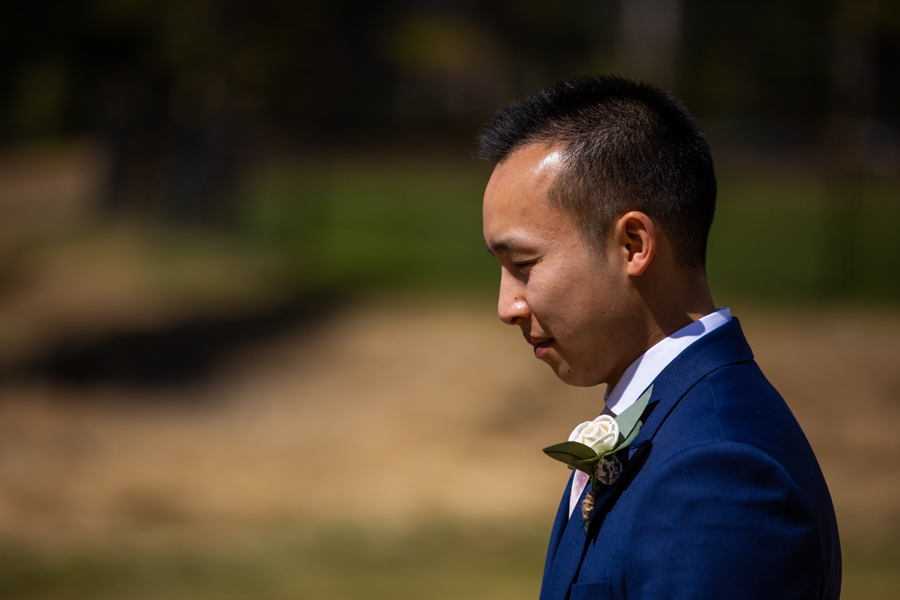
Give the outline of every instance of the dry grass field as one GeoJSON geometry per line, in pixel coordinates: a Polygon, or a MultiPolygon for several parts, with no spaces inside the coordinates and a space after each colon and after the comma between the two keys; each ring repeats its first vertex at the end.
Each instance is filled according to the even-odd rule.
{"type": "MultiPolygon", "coordinates": [[[[594,417],[602,407],[601,389],[573,389],[558,383],[516,332],[497,321],[490,302],[405,296],[359,299],[312,328],[300,327],[273,340],[251,346],[217,366],[208,380],[190,385],[148,388],[94,384],[76,386],[21,379],[0,385],[0,534],[6,546],[59,557],[88,550],[102,554],[147,544],[199,546],[253,531],[326,532],[336,527],[351,527],[379,535],[401,535],[428,523],[490,523],[502,527],[549,522],[568,472],[543,456],[539,449],[564,437],[575,423],[594,417]]],[[[735,308],[764,371],[787,399],[817,453],[834,498],[845,547],[865,553],[895,546],[900,518],[900,374],[900,315],[824,308],[807,313],[735,308]]],[[[849,589],[895,592],[897,582],[880,572],[854,584],[855,571],[848,573],[849,589]]]]}

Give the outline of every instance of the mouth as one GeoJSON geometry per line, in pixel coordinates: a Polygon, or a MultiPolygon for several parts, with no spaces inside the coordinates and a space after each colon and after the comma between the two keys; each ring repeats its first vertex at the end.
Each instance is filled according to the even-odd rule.
{"type": "Polygon", "coordinates": [[[533,346],[535,358],[541,358],[547,351],[553,343],[553,338],[543,338],[528,336],[526,336],[526,340],[533,346]]]}

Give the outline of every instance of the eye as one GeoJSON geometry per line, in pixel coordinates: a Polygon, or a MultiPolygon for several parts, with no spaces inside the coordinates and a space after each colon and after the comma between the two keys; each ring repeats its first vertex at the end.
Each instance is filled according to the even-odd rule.
{"type": "Polygon", "coordinates": [[[538,262],[537,260],[532,260],[534,261],[518,262],[514,263],[514,267],[519,271],[524,272],[538,262]]]}

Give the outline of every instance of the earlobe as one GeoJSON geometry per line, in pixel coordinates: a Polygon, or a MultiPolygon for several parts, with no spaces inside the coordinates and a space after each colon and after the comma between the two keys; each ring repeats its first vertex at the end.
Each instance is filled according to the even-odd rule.
{"type": "Polygon", "coordinates": [[[639,276],[644,273],[649,266],[655,253],[657,241],[657,237],[653,221],[644,213],[633,211],[623,216],[617,224],[617,230],[620,234],[622,244],[627,258],[626,271],[629,276],[639,276]]]}

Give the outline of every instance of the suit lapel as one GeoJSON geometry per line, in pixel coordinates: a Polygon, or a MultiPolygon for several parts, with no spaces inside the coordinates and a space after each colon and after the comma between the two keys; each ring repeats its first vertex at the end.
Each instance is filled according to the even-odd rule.
{"type": "MultiPolygon", "coordinates": [[[[625,469],[618,483],[603,488],[595,501],[595,509],[591,527],[599,526],[595,522],[617,490],[639,467],[652,445],[652,439],[662,424],[684,395],[699,381],[714,370],[726,365],[752,360],[753,356],[735,317],[729,322],[692,344],[670,363],[654,381],[653,395],[641,419],[643,423],[641,430],[627,450],[625,469]]],[[[556,520],[550,548],[555,548],[553,555],[548,554],[540,600],[564,600],[580,568],[590,535],[582,529],[583,519],[577,507],[562,531],[561,514],[568,511],[568,500],[572,483],[571,477],[556,520]],[[554,546],[555,539],[560,541],[554,546]]],[[[582,494],[578,507],[590,488],[590,482],[582,494]]]]}
{"type": "MultiPolygon", "coordinates": [[[[587,536],[582,527],[583,519],[579,508],[581,502],[591,487],[589,482],[581,494],[578,504],[562,530],[556,550],[552,558],[548,555],[544,578],[541,590],[540,600],[553,600],[565,598],[569,586],[580,564],[580,558],[583,554],[587,536]]],[[[563,497],[564,510],[567,515],[568,509],[568,494],[563,497]]],[[[567,490],[571,492],[571,481],[567,490]]]]}
{"type": "Polygon", "coordinates": [[[548,547],[548,553],[546,559],[542,582],[542,590],[546,587],[549,574],[569,518],[568,512],[570,495],[574,480],[574,472],[573,472],[563,495],[554,523],[548,547]]]}

